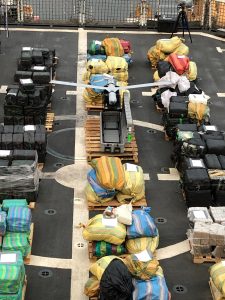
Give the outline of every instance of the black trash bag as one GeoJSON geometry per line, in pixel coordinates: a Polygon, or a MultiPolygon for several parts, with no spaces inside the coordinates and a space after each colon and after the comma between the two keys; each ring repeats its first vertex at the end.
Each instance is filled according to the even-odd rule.
{"type": "Polygon", "coordinates": [[[100,284],[100,300],[132,300],[132,295],[133,289],[132,278],[131,274],[128,269],[122,261],[118,259],[114,259],[108,266],[104,272],[101,279],[100,284]]]}

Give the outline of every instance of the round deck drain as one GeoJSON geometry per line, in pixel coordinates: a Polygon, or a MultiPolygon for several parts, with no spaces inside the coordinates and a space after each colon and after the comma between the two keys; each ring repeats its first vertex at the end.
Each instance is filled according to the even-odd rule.
{"type": "Polygon", "coordinates": [[[65,167],[64,166],[64,164],[62,163],[56,163],[55,162],[54,167],[59,168],[65,167]]]}
{"type": "Polygon", "coordinates": [[[158,224],[163,224],[167,223],[167,219],[162,217],[157,217],[156,219],[155,217],[155,222],[158,224]]]}
{"type": "Polygon", "coordinates": [[[143,106],[141,105],[139,105],[138,108],[143,108],[143,106]]]}
{"type": "Polygon", "coordinates": [[[170,174],[170,172],[169,168],[165,167],[164,167],[160,169],[162,173],[169,174],[170,174]]]}
{"type": "Polygon", "coordinates": [[[59,98],[61,99],[59,100],[65,100],[63,101],[70,100],[70,97],[64,96],[59,98]]]}
{"type": "Polygon", "coordinates": [[[41,269],[43,270],[39,271],[38,275],[43,278],[49,278],[53,276],[53,274],[51,270],[47,269],[41,269]]]}
{"type": "Polygon", "coordinates": [[[81,243],[77,243],[76,246],[78,248],[84,248],[84,243],[80,242],[81,243]]]}
{"type": "Polygon", "coordinates": [[[43,212],[47,215],[54,215],[58,212],[54,209],[48,209],[43,212]]]}
{"type": "Polygon", "coordinates": [[[147,133],[152,134],[156,134],[157,132],[157,131],[153,129],[149,129],[148,128],[147,133]]]}
{"type": "Polygon", "coordinates": [[[138,104],[140,102],[137,100],[132,100],[129,102],[138,104]]]}
{"type": "Polygon", "coordinates": [[[60,126],[60,122],[56,121],[55,120],[54,125],[58,126],[59,124],[60,126]]]}
{"type": "Polygon", "coordinates": [[[187,288],[183,285],[177,285],[173,286],[173,291],[178,294],[185,294],[187,292],[187,288]]]}

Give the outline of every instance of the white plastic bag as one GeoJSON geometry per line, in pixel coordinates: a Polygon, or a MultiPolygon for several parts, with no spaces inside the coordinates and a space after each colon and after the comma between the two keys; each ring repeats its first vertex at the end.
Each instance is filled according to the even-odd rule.
{"type": "MultiPolygon", "coordinates": [[[[161,77],[161,78],[158,82],[164,81],[168,81],[171,83],[167,85],[166,86],[170,87],[175,88],[178,83],[178,82],[180,78],[180,77],[176,72],[168,71],[165,76],[161,77]]],[[[163,87],[162,85],[161,87],[163,87]]]]}
{"type": "Polygon", "coordinates": [[[163,106],[169,110],[170,98],[173,96],[177,96],[177,93],[175,92],[171,92],[169,89],[165,91],[161,94],[161,99],[163,106]]]}
{"type": "Polygon", "coordinates": [[[118,222],[127,225],[131,225],[132,223],[132,204],[130,203],[128,204],[124,204],[116,208],[115,209],[115,213],[117,217],[118,222]]]}
{"type": "Polygon", "coordinates": [[[186,76],[180,76],[180,78],[178,82],[178,88],[181,93],[185,92],[186,91],[190,88],[190,82],[187,78],[186,76]]]}
{"type": "Polygon", "coordinates": [[[208,101],[211,98],[203,92],[201,93],[203,94],[190,94],[189,97],[189,102],[194,103],[201,103],[207,105],[208,101]]]}

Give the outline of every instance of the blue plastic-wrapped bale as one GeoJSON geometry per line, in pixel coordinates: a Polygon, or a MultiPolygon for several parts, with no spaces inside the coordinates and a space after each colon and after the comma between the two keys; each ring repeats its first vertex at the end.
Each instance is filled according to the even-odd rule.
{"type": "Polygon", "coordinates": [[[133,292],[133,299],[138,300],[166,300],[170,299],[169,293],[164,276],[157,276],[153,277],[149,280],[145,281],[134,279],[133,280],[134,291],[133,292]]]}
{"type": "Polygon", "coordinates": [[[87,54],[87,61],[92,59],[96,59],[100,60],[98,59],[105,61],[106,61],[107,57],[106,55],[102,54],[93,55],[87,54]]]}
{"type": "Polygon", "coordinates": [[[2,210],[8,212],[8,210],[9,208],[14,206],[15,207],[27,207],[28,205],[27,200],[25,199],[5,199],[4,201],[3,199],[2,206],[2,210]]]}
{"type": "Polygon", "coordinates": [[[6,219],[7,215],[6,212],[2,211],[0,211],[0,236],[4,236],[6,232],[6,219]]]}
{"type": "Polygon", "coordinates": [[[149,213],[152,209],[149,207],[145,207],[140,210],[136,210],[132,212],[132,224],[129,226],[127,226],[127,237],[128,239],[132,239],[142,237],[154,237],[158,235],[158,231],[154,221],[152,217],[151,217],[149,213]]]}
{"type": "MultiPolygon", "coordinates": [[[[108,84],[108,80],[106,75],[100,74],[94,74],[96,75],[92,75],[90,79],[90,84],[96,86],[106,86],[108,84]]],[[[104,90],[95,88],[92,89],[97,93],[103,93],[104,90]]]]}
{"type": "Polygon", "coordinates": [[[97,197],[106,198],[110,198],[115,196],[116,195],[116,191],[113,189],[114,190],[109,190],[102,187],[97,183],[97,179],[96,172],[93,168],[92,170],[88,172],[87,177],[88,181],[90,184],[95,193],[99,196],[97,197]]]}
{"type": "Polygon", "coordinates": [[[29,208],[25,207],[10,207],[8,211],[7,220],[7,231],[14,232],[28,232],[30,231],[31,219],[31,211],[29,208]]]}

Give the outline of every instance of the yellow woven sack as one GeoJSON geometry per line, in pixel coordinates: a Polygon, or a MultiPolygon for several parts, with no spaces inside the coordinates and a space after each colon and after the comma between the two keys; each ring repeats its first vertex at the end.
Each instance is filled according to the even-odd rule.
{"type": "Polygon", "coordinates": [[[182,43],[172,52],[175,53],[179,55],[184,55],[188,56],[189,52],[189,47],[187,46],[183,43],[182,43]]]}
{"type": "Polygon", "coordinates": [[[117,38],[105,38],[102,43],[102,44],[105,48],[106,55],[109,56],[116,56],[120,57],[124,55],[124,50],[121,44],[119,39],[117,38]]]}
{"type": "Polygon", "coordinates": [[[118,81],[120,81],[127,82],[129,77],[128,72],[129,71],[124,71],[126,72],[115,73],[109,72],[109,75],[111,75],[118,81]]]}
{"type": "Polygon", "coordinates": [[[88,182],[85,188],[85,192],[86,198],[89,204],[90,203],[97,204],[101,203],[105,203],[109,201],[113,200],[114,197],[108,198],[102,198],[97,195],[94,191],[93,189],[89,183],[90,182],[88,182]]]}
{"type": "Polygon", "coordinates": [[[124,58],[123,57],[109,56],[108,55],[106,62],[106,64],[109,70],[109,72],[114,73],[120,73],[128,71],[128,64],[124,58]]]}
{"type": "Polygon", "coordinates": [[[189,63],[189,69],[187,73],[186,74],[186,75],[190,82],[191,81],[192,81],[196,79],[197,77],[197,66],[195,62],[191,61],[189,63]]]}
{"type": "Polygon", "coordinates": [[[111,157],[103,156],[102,157],[95,159],[91,161],[91,165],[96,171],[97,178],[100,185],[105,188],[108,189],[115,189],[119,191],[123,189],[125,182],[125,178],[124,171],[120,158],[115,157],[111,157]]]}
{"type": "Polygon", "coordinates": [[[117,194],[117,200],[121,203],[123,203],[127,201],[125,200],[131,201],[134,203],[137,201],[145,198],[145,185],[143,171],[141,167],[136,165],[126,163],[126,164],[123,165],[125,177],[125,184],[123,188],[120,193],[117,194]]]}
{"type": "Polygon", "coordinates": [[[108,73],[108,68],[105,62],[99,59],[92,59],[87,62],[86,67],[87,71],[88,71],[92,74],[101,74],[108,73]]]}
{"type": "Polygon", "coordinates": [[[138,279],[144,280],[148,280],[152,277],[156,275],[157,270],[159,266],[159,261],[153,258],[148,261],[144,262],[139,260],[138,257],[137,258],[135,254],[130,254],[125,257],[123,261],[124,261],[124,263],[127,267],[133,276],[138,279]]]}
{"type": "Polygon", "coordinates": [[[91,73],[90,71],[85,71],[87,72],[84,72],[82,76],[82,80],[85,84],[89,84],[91,73]]]}
{"type": "Polygon", "coordinates": [[[224,261],[220,261],[222,262],[217,263],[210,267],[209,272],[210,270],[210,275],[212,279],[213,282],[218,289],[222,294],[224,297],[225,295],[225,266],[224,261]]]}
{"type": "Polygon", "coordinates": [[[158,246],[159,242],[159,236],[157,236],[153,238],[149,237],[145,237],[133,239],[130,239],[126,241],[125,246],[128,252],[129,253],[134,254],[132,253],[137,253],[141,252],[145,250],[149,250],[153,253],[154,253],[158,246]]]}
{"type": "Polygon", "coordinates": [[[99,281],[100,281],[105,270],[111,262],[115,259],[120,259],[122,262],[123,260],[116,256],[112,255],[110,256],[106,256],[101,258],[94,263],[90,266],[89,271],[95,276],[96,276],[99,281]]]}
{"type": "Polygon", "coordinates": [[[84,288],[84,294],[89,297],[91,297],[98,296],[98,295],[100,291],[100,281],[96,278],[98,277],[92,276],[87,280],[87,281],[84,288]]]}
{"type": "Polygon", "coordinates": [[[158,72],[158,70],[156,70],[153,75],[153,79],[154,81],[158,81],[160,78],[158,72]]]}
{"type": "Polygon", "coordinates": [[[107,227],[103,224],[102,220],[103,214],[99,214],[89,220],[87,226],[84,228],[83,233],[83,237],[85,240],[92,241],[105,241],[116,245],[120,245],[124,242],[126,235],[126,229],[125,225],[118,223],[117,222],[117,226],[113,227],[107,227]]]}
{"type": "Polygon", "coordinates": [[[95,93],[92,89],[93,92],[89,93],[89,89],[90,91],[91,89],[85,88],[83,92],[83,98],[86,103],[92,105],[102,105],[103,103],[104,96],[103,94],[99,94],[95,93]]]}
{"type": "Polygon", "coordinates": [[[173,37],[169,39],[161,39],[157,40],[156,45],[156,47],[166,54],[170,54],[170,53],[174,52],[174,50],[180,46],[183,40],[176,36],[173,37]]]}
{"type": "Polygon", "coordinates": [[[207,105],[200,103],[195,103],[189,102],[188,105],[188,116],[193,119],[197,119],[198,121],[202,121],[207,115],[209,111],[209,109],[207,105]]]}
{"type": "Polygon", "coordinates": [[[156,67],[157,63],[161,60],[164,60],[166,58],[166,54],[164,53],[159,49],[155,46],[151,47],[148,51],[147,56],[148,59],[151,63],[152,67],[156,67]]]}

